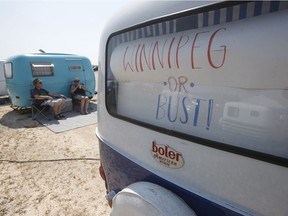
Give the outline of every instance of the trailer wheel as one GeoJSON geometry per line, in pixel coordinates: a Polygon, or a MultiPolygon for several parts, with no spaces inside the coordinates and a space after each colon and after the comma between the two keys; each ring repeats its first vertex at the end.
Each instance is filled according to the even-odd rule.
{"type": "Polygon", "coordinates": [[[176,216],[196,216],[195,212],[178,196],[170,191],[158,185],[152,183],[146,182],[138,182],[130,185],[122,190],[113,198],[112,205],[112,210],[110,216],[176,216]]]}

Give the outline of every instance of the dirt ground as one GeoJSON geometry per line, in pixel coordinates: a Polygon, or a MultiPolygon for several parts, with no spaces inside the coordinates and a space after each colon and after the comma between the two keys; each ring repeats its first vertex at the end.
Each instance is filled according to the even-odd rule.
{"type": "Polygon", "coordinates": [[[99,175],[98,171],[99,163],[99,155],[98,142],[96,138],[95,131],[97,125],[92,125],[69,131],[56,134],[37,122],[32,120],[29,114],[21,114],[17,111],[13,111],[9,105],[0,105],[0,168],[1,172],[0,179],[0,215],[10,216],[21,215],[80,215],[107,216],[110,212],[110,208],[107,203],[105,197],[106,192],[104,182],[99,175]]]}

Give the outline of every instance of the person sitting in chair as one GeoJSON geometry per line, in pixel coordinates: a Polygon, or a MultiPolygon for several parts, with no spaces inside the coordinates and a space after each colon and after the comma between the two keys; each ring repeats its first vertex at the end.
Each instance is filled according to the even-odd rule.
{"type": "Polygon", "coordinates": [[[42,88],[42,81],[39,79],[35,79],[34,78],[33,83],[35,87],[31,92],[33,98],[37,101],[39,101],[39,104],[44,105],[48,105],[52,107],[53,109],[55,119],[60,119],[64,117],[66,117],[60,113],[65,104],[65,99],[67,98],[63,95],[59,94],[55,94],[51,93],[46,90],[42,88]]]}
{"type": "Polygon", "coordinates": [[[74,100],[78,100],[81,101],[81,114],[88,114],[88,108],[90,101],[89,97],[86,94],[86,92],[89,92],[91,95],[91,92],[87,90],[87,89],[84,85],[80,83],[80,79],[76,77],[74,80],[73,84],[70,89],[70,92],[74,100]]]}

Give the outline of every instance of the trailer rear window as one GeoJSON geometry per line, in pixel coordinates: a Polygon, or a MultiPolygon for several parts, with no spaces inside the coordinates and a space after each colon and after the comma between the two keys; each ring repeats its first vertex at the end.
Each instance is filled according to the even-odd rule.
{"type": "Polygon", "coordinates": [[[288,78],[286,57],[288,48],[284,35],[287,35],[287,2],[225,2],[218,5],[211,6],[185,12],[145,23],[114,34],[110,37],[107,45],[106,86],[106,106],[109,113],[115,117],[164,133],[205,145],[260,159],[267,160],[287,166],[288,152],[288,97],[287,82],[288,78]],[[274,29],[267,30],[268,25],[274,29]]]}
{"type": "Polygon", "coordinates": [[[32,76],[34,77],[45,76],[53,76],[54,74],[54,65],[53,63],[41,62],[43,63],[36,62],[38,63],[31,63],[32,76]]]}
{"type": "Polygon", "coordinates": [[[13,78],[13,74],[12,63],[9,62],[4,64],[4,68],[5,78],[8,79],[12,79],[13,78]]]}

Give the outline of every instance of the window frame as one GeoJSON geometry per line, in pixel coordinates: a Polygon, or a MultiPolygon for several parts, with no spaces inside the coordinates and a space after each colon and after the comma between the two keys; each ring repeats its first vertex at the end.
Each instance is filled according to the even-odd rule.
{"type": "Polygon", "coordinates": [[[50,62],[31,62],[30,64],[31,68],[31,72],[33,77],[39,77],[54,76],[54,63],[50,62]],[[47,70],[48,69],[50,70],[47,70]]]}
{"type": "Polygon", "coordinates": [[[175,14],[170,15],[163,17],[157,18],[153,20],[135,25],[117,32],[112,33],[108,38],[105,49],[105,103],[106,109],[110,115],[118,119],[126,121],[144,128],[150,129],[157,132],[189,141],[198,144],[236,154],[266,162],[284,167],[288,167],[288,158],[286,158],[246,148],[232,145],[199,137],[173,130],[169,130],[166,128],[154,125],[137,120],[130,117],[117,114],[118,111],[114,112],[115,107],[109,107],[108,100],[109,96],[108,93],[108,89],[111,89],[111,83],[116,86],[115,89],[117,94],[118,83],[116,79],[110,79],[109,68],[110,58],[109,47],[111,40],[118,35],[125,33],[158,23],[193,15],[200,13],[207,12],[211,10],[227,7],[238,5],[246,2],[228,2],[230,1],[206,6],[193,10],[189,10],[175,14]]]}
{"type": "Polygon", "coordinates": [[[4,74],[6,79],[12,79],[13,77],[13,63],[11,62],[5,62],[4,65],[4,74]],[[9,65],[10,65],[9,68],[6,66],[9,65]],[[9,69],[8,73],[7,70],[8,69],[9,69]]]}

